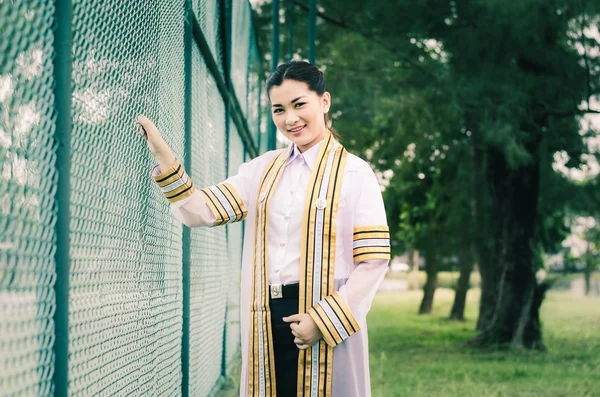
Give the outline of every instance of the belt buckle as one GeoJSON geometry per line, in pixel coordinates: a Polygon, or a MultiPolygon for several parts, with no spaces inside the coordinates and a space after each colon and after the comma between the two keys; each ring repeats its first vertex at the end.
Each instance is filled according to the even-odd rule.
{"type": "Polygon", "coordinates": [[[270,286],[270,293],[271,299],[278,299],[283,297],[282,294],[282,285],[280,284],[273,284],[271,285],[270,286]]]}

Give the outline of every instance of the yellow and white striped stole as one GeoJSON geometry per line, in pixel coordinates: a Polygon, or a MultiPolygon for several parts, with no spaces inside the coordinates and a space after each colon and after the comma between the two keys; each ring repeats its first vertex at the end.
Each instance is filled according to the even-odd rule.
{"type": "Polygon", "coordinates": [[[257,397],[271,397],[276,395],[276,386],[271,323],[271,315],[269,307],[268,265],[267,261],[268,255],[268,221],[267,217],[269,205],[276,187],[290,154],[290,150],[284,150],[269,163],[261,178],[256,209],[254,262],[252,278],[252,289],[249,324],[249,351],[248,374],[248,396],[257,397]]]}
{"type": "Polygon", "coordinates": [[[299,313],[308,313],[323,332],[324,338],[308,349],[299,351],[298,374],[298,396],[309,397],[330,397],[332,390],[333,347],[359,330],[359,326],[348,308],[334,289],[334,270],[336,247],[336,215],[341,194],[341,188],[347,153],[343,146],[328,132],[325,137],[313,169],[306,196],[302,231],[300,281],[299,313]]]}
{"type": "MultiPolygon", "coordinates": [[[[330,397],[332,386],[333,347],[360,329],[349,309],[334,290],[334,269],[336,238],[336,215],[341,192],[341,186],[347,153],[328,130],[322,144],[308,185],[302,231],[300,281],[299,313],[308,313],[324,332],[325,341],[321,340],[309,349],[300,351],[298,365],[298,397],[330,397]]],[[[255,247],[250,320],[248,372],[248,396],[271,397],[276,395],[276,386],[270,311],[268,301],[268,265],[267,261],[268,223],[267,216],[271,198],[291,151],[283,151],[268,165],[261,179],[258,197],[255,236],[255,247]]]]}
{"type": "Polygon", "coordinates": [[[177,159],[176,159],[172,167],[161,172],[158,165],[153,168],[152,173],[153,178],[159,187],[161,191],[170,203],[175,203],[191,195],[194,191],[194,186],[188,174],[186,173],[184,168],[177,159]]]}

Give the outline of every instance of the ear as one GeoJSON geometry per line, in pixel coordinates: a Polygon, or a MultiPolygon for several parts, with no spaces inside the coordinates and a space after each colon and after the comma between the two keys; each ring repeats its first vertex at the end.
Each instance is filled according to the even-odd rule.
{"type": "Polygon", "coordinates": [[[321,101],[324,113],[328,113],[331,105],[331,96],[329,92],[324,92],[322,96],[321,97],[321,101]]]}

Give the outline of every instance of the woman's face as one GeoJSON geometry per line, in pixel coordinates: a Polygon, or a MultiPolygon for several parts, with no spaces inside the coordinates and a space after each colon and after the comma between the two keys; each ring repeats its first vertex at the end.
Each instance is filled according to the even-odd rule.
{"type": "Polygon", "coordinates": [[[327,91],[321,96],[309,89],[306,83],[293,80],[284,80],[281,86],[272,86],[269,95],[272,106],[272,114],[274,122],[280,132],[297,146],[301,152],[308,150],[323,139],[326,129],[324,118],[324,114],[329,111],[330,103],[330,95],[327,91]]]}

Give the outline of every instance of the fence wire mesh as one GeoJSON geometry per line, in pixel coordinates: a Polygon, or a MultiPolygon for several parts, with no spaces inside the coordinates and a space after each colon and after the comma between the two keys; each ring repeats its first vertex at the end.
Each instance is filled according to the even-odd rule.
{"type": "Polygon", "coordinates": [[[143,142],[131,131],[136,114],[144,112],[154,119],[174,150],[181,153],[183,145],[184,67],[182,7],[180,1],[132,2],[123,8],[117,1],[105,2],[86,0],[74,3],[73,84],[73,112],[71,187],[71,248],[69,342],[69,366],[70,394],[74,396],[95,395],[176,395],[180,383],[181,319],[181,227],[170,215],[165,201],[148,181],[148,168],[151,162],[143,142]]]}
{"type": "MultiPolygon", "coordinates": [[[[243,228],[235,226],[228,226],[228,238],[230,243],[229,256],[229,265],[226,270],[229,276],[229,284],[224,287],[228,298],[227,302],[226,323],[225,350],[225,362],[228,368],[235,359],[235,355],[237,351],[236,347],[241,343],[240,326],[240,301],[241,269],[238,265],[242,259],[243,228]]],[[[229,124],[230,137],[229,144],[229,175],[236,174],[239,167],[244,162],[244,147],[234,123],[230,121],[229,124]]]]}
{"type": "MultiPolygon", "coordinates": [[[[190,395],[207,395],[221,374],[221,360],[206,358],[222,357],[224,324],[226,301],[223,288],[228,282],[229,276],[227,272],[228,262],[227,254],[228,248],[225,228],[217,228],[213,230],[193,229],[191,236],[191,278],[190,329],[190,395]]],[[[215,81],[210,75],[198,50],[194,48],[192,60],[192,83],[195,89],[192,99],[192,174],[193,180],[199,180],[202,186],[208,186],[224,180],[226,175],[226,164],[224,160],[225,142],[222,135],[225,130],[225,106],[219,94],[215,81]]]]}
{"type": "Polygon", "coordinates": [[[182,247],[182,225],[171,216],[167,202],[149,177],[153,159],[135,131],[134,120],[140,112],[152,118],[178,158],[192,160],[190,172],[197,188],[220,182],[236,171],[248,152],[240,135],[247,134],[256,149],[264,151],[264,142],[259,142],[260,84],[264,83],[258,67],[260,59],[254,38],[249,3],[245,0],[198,1],[170,0],[79,0],[72,3],[72,21],[72,38],[70,175],[59,175],[56,167],[53,28],[57,22],[53,1],[0,2],[0,396],[53,396],[53,376],[68,377],[70,396],[117,396],[124,395],[181,396],[183,371],[189,370],[189,396],[205,396],[212,393],[239,351],[239,286],[243,225],[191,231],[191,247],[182,247]],[[56,268],[56,233],[69,233],[69,250],[68,354],[54,351],[54,328],[56,268]],[[225,103],[215,79],[228,80],[223,74],[228,43],[232,43],[230,63],[232,86],[250,131],[241,131],[227,114],[225,103]],[[182,367],[183,297],[182,254],[189,248],[191,261],[189,369],[182,367]],[[211,51],[204,55],[193,42],[191,75],[186,77],[184,43],[186,16],[189,11],[195,16],[211,51]],[[69,230],[56,230],[56,184],[59,177],[70,180],[69,230]],[[191,82],[191,153],[185,153],[186,81],[191,82]],[[224,6],[231,10],[232,38],[224,37],[224,6]],[[68,359],[68,374],[53,374],[56,359],[68,359]],[[209,70],[205,58],[212,56],[219,70],[209,70]]]}
{"type": "Polygon", "coordinates": [[[48,395],[54,391],[52,385],[54,329],[53,316],[56,306],[53,288],[56,276],[54,257],[54,249],[56,213],[54,209],[54,191],[57,174],[54,168],[56,149],[53,143],[54,123],[53,66],[52,3],[43,1],[13,2],[0,2],[0,105],[0,395],[48,395]]]}

